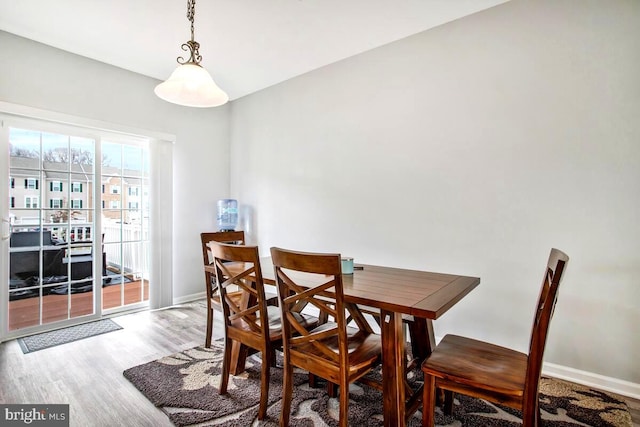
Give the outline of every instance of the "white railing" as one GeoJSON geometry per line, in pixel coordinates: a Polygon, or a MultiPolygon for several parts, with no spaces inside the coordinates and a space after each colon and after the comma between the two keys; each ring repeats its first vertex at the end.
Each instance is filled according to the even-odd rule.
{"type": "Polygon", "coordinates": [[[41,225],[39,217],[11,217],[11,229],[12,233],[27,231],[39,231],[42,226],[43,230],[52,232],[52,237],[61,242],[79,242],[92,240],[93,232],[92,234],[93,226],[89,223],[87,223],[85,218],[75,218],[71,220],[69,225],[52,222],[46,222],[41,225]]]}
{"type": "MultiPolygon", "coordinates": [[[[104,242],[103,249],[106,254],[106,267],[127,274],[131,274],[134,280],[149,277],[148,232],[146,221],[144,226],[137,224],[123,224],[105,218],[102,225],[104,242]]],[[[61,241],[79,242],[93,240],[93,226],[87,223],[80,225],[74,225],[73,222],[67,226],[60,227],[55,224],[42,224],[43,228],[52,232],[52,237],[61,241]]],[[[29,231],[40,226],[38,219],[24,219],[12,222],[12,233],[19,233],[23,231],[29,231]]]]}
{"type": "Polygon", "coordinates": [[[146,243],[148,239],[148,230],[146,226],[141,227],[139,224],[124,224],[108,221],[103,221],[102,227],[104,235],[104,250],[106,254],[107,267],[111,267],[119,270],[126,274],[132,273],[136,280],[142,277],[149,277],[148,271],[149,269],[148,249],[145,244],[141,245],[138,243],[142,242],[146,243]],[[109,242],[115,243],[120,241],[125,242],[121,245],[109,244],[109,242]],[[122,255],[119,254],[122,247],[122,255]]]}

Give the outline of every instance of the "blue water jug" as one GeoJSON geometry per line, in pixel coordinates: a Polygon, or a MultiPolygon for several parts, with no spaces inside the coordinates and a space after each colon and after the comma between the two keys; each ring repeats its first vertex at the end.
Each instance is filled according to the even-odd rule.
{"type": "Polygon", "coordinates": [[[217,221],[218,227],[220,231],[233,231],[237,227],[238,221],[238,203],[236,199],[222,199],[217,202],[217,221]]]}

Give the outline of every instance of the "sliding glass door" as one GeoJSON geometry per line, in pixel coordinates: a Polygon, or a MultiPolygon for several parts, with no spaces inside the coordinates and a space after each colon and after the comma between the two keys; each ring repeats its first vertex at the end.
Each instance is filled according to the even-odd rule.
{"type": "Polygon", "coordinates": [[[1,181],[6,181],[7,211],[3,212],[4,224],[3,238],[8,240],[8,270],[5,292],[6,310],[2,310],[6,334],[16,336],[99,318],[102,314],[147,304],[149,296],[149,199],[149,155],[145,141],[124,137],[109,138],[104,135],[50,125],[36,126],[10,126],[3,125],[3,148],[8,155],[8,174],[1,181]]]}
{"type": "Polygon", "coordinates": [[[148,151],[145,146],[125,144],[106,140],[102,143],[101,204],[101,224],[105,264],[103,275],[103,292],[102,307],[107,311],[149,300],[149,160],[148,151]]]}

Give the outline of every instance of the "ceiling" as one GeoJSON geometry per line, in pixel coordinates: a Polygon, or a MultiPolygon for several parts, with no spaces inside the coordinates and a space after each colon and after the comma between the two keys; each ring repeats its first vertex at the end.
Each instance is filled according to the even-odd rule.
{"type": "MultiPolygon", "coordinates": [[[[201,46],[202,64],[231,98],[235,99],[329,64],[502,3],[508,0],[198,0],[195,7],[195,39],[201,46]]],[[[0,0],[0,29],[80,55],[162,80],[166,79],[177,65],[176,58],[185,54],[179,47],[190,38],[190,24],[186,17],[187,0],[0,0]]]]}

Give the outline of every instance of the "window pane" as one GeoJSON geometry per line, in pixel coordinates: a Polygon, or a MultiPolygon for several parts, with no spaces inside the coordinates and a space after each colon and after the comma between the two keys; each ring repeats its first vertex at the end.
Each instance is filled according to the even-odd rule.
{"type": "Polygon", "coordinates": [[[8,315],[9,319],[9,330],[15,330],[26,327],[39,325],[40,304],[39,289],[31,290],[21,290],[19,289],[14,292],[10,292],[9,297],[10,302],[9,307],[9,311],[8,315]],[[11,302],[20,300],[20,303],[12,304],[11,302]],[[32,296],[28,294],[32,292],[32,296]]]}
{"type": "Polygon", "coordinates": [[[92,224],[87,221],[71,221],[70,228],[70,237],[72,242],[86,242],[92,240],[93,232],[93,228],[92,224]]]}
{"type": "Polygon", "coordinates": [[[36,209],[40,207],[39,196],[25,196],[24,198],[24,202],[23,206],[28,209],[36,209]]]}
{"type": "Polygon", "coordinates": [[[45,209],[43,212],[43,223],[48,224],[65,224],[69,222],[69,209],[45,209]]]}
{"type": "Polygon", "coordinates": [[[70,139],[70,149],[71,155],[72,171],[76,171],[81,170],[85,172],[89,175],[93,173],[93,167],[95,159],[95,145],[94,140],[88,138],[72,137],[70,139]]]}
{"type": "Polygon", "coordinates": [[[46,295],[43,299],[43,323],[48,323],[56,321],[66,320],[68,317],[68,303],[69,303],[67,294],[69,287],[67,283],[63,285],[58,285],[44,288],[43,291],[46,295]]]}
{"type": "Polygon", "coordinates": [[[122,263],[121,258],[121,247],[120,243],[113,243],[109,244],[104,244],[104,250],[106,254],[107,264],[107,269],[113,273],[117,273],[121,272],[121,267],[122,263]]]}
{"type": "Polygon", "coordinates": [[[18,209],[11,209],[10,214],[11,232],[27,231],[34,230],[38,230],[40,226],[40,211],[36,210],[18,209]]]}
{"type": "Polygon", "coordinates": [[[145,256],[144,258],[142,250],[143,248],[143,244],[139,242],[132,242],[130,243],[123,243],[122,248],[122,258],[123,266],[122,268],[123,272],[130,276],[131,280],[139,280],[142,276],[142,272],[144,268],[145,256]]]}
{"type": "Polygon", "coordinates": [[[123,175],[125,176],[138,177],[142,176],[143,160],[143,154],[142,147],[138,146],[124,145],[123,148],[123,175]]]}
{"type": "Polygon", "coordinates": [[[88,292],[72,293],[71,298],[70,317],[73,318],[93,314],[93,291],[91,280],[79,283],[75,283],[72,288],[76,290],[81,289],[88,289],[88,292]]]}
{"type": "Polygon", "coordinates": [[[42,153],[44,170],[53,171],[69,171],[69,160],[70,156],[69,151],[69,137],[65,135],[54,134],[50,133],[42,133],[42,153]]]}
{"type": "Polygon", "coordinates": [[[39,132],[13,128],[10,128],[9,134],[10,154],[10,167],[39,169],[40,165],[40,134],[39,132]]]}
{"type": "Polygon", "coordinates": [[[102,143],[102,156],[103,174],[108,175],[120,175],[122,168],[122,144],[107,142],[106,141],[102,143]]]}
{"type": "Polygon", "coordinates": [[[125,220],[122,226],[122,242],[135,242],[139,241],[143,239],[142,231],[142,227],[139,219],[140,211],[132,211],[126,210],[122,212],[125,220]],[[134,217],[136,220],[132,221],[134,217]]]}
{"type": "Polygon", "coordinates": [[[56,226],[47,227],[51,232],[52,240],[52,244],[57,245],[63,245],[69,241],[69,235],[70,237],[69,228],[67,225],[54,225],[56,226]]]}
{"type": "Polygon", "coordinates": [[[121,241],[122,232],[121,210],[111,210],[107,209],[102,212],[103,217],[102,220],[102,225],[104,237],[104,241],[108,243],[117,242],[121,241]]]}

